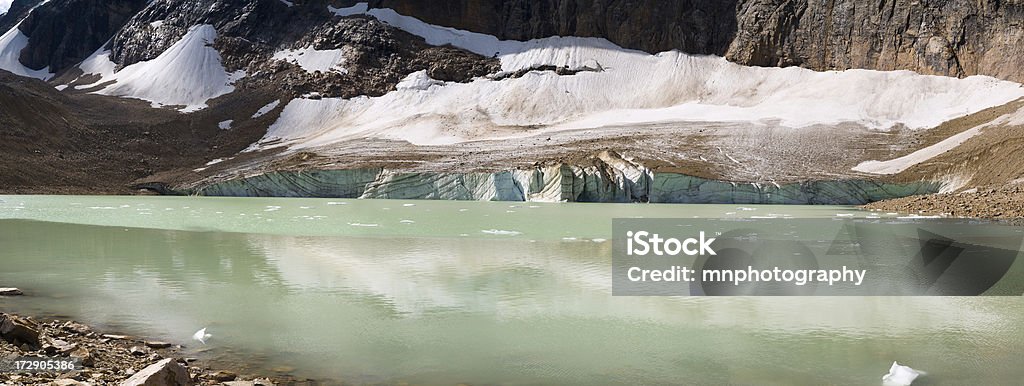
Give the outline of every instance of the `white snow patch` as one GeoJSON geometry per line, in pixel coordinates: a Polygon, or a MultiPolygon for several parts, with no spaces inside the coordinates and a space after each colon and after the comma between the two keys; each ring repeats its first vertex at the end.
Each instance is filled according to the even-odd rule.
{"type": "Polygon", "coordinates": [[[29,38],[19,30],[20,22],[0,37],[0,69],[6,70],[16,75],[41,79],[45,80],[55,75],[49,71],[49,67],[39,70],[34,70],[27,67],[20,62],[19,58],[22,50],[28,46],[29,38]]]}
{"type": "Polygon", "coordinates": [[[231,129],[233,122],[233,120],[226,120],[218,123],[218,128],[222,130],[227,130],[231,129]]]}
{"type": "Polygon", "coordinates": [[[343,67],[346,61],[342,49],[320,50],[315,49],[311,46],[300,49],[289,49],[276,52],[271,59],[297,64],[305,71],[311,73],[317,71],[323,72],[332,71],[340,73],[347,73],[347,69],[343,67]]]}
{"type": "Polygon", "coordinates": [[[349,7],[339,8],[335,8],[331,6],[328,6],[328,10],[333,13],[340,16],[348,16],[361,14],[365,14],[368,10],[368,3],[362,2],[349,7]]]}
{"type": "Polygon", "coordinates": [[[158,20],[149,23],[150,27],[155,28],[153,29],[159,28],[164,24],[164,20],[158,20]]]}
{"type": "Polygon", "coordinates": [[[57,85],[53,87],[58,91],[62,91],[65,90],[68,86],[66,85],[57,85]]]}
{"type": "Polygon", "coordinates": [[[253,114],[251,118],[255,119],[267,114],[275,109],[280,104],[281,100],[276,100],[260,108],[257,112],[253,114]]]}
{"type": "Polygon", "coordinates": [[[280,0],[282,3],[289,7],[295,6],[293,5],[295,4],[291,1],[285,0],[280,0]]]}
{"type": "Polygon", "coordinates": [[[6,14],[10,8],[11,4],[12,4],[13,0],[0,0],[0,15],[6,14]]]}
{"type": "MultiPolygon", "coordinates": [[[[1024,97],[1024,90],[1019,84],[978,75],[963,79],[921,75],[907,71],[880,71],[858,70],[818,72],[800,68],[768,68],[740,66],[719,57],[687,55],[673,50],[654,55],[621,48],[601,38],[553,37],[522,42],[500,40],[492,36],[431,25],[388,9],[369,9],[364,12],[390,24],[425,38],[432,45],[449,44],[500,60],[504,72],[546,65],[599,69],[562,77],[550,71],[533,71],[521,77],[499,81],[477,79],[468,83],[446,83],[440,86],[404,87],[425,84],[412,82],[381,97],[293,99],[262,140],[249,149],[282,146],[298,149],[327,145],[349,139],[370,137],[408,141],[420,145],[450,144],[464,141],[505,139],[535,135],[540,132],[673,122],[764,122],[795,128],[852,122],[883,131],[899,124],[914,129],[930,128],[948,120],[1024,97]]],[[[361,6],[330,10],[342,16],[358,13],[361,6]]]]}
{"type": "Polygon", "coordinates": [[[216,158],[218,159],[214,159],[206,163],[205,166],[210,166],[224,161],[224,159],[220,158],[216,158]]]}
{"type": "Polygon", "coordinates": [[[435,85],[442,85],[444,82],[430,78],[426,70],[421,70],[412,73],[407,76],[396,85],[396,89],[401,90],[426,90],[435,85]]]}
{"type": "MultiPolygon", "coordinates": [[[[184,105],[182,112],[191,112],[207,107],[206,102],[210,99],[232,92],[234,88],[233,83],[245,75],[244,71],[227,72],[221,64],[220,54],[210,46],[217,36],[216,30],[210,25],[199,25],[191,28],[186,35],[154,59],[136,63],[126,67],[115,73],[108,73],[101,79],[91,85],[76,88],[84,88],[111,82],[116,82],[94,92],[101,94],[136,98],[150,101],[154,107],[184,105]]],[[[95,59],[92,63],[102,71],[109,69],[109,63],[105,63],[101,55],[94,55],[95,59]]]]}

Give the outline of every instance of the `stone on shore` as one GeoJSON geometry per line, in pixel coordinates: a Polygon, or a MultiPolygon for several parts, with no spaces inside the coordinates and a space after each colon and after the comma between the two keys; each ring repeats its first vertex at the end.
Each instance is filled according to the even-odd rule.
{"type": "Polygon", "coordinates": [[[121,384],[121,386],[188,386],[193,384],[186,368],[177,363],[174,359],[168,358],[149,366],[135,374],[121,384]]]}
{"type": "Polygon", "coordinates": [[[81,364],[86,367],[90,367],[94,366],[95,362],[91,352],[87,349],[83,347],[79,347],[73,351],[68,355],[71,357],[80,360],[81,364]]]}
{"type": "Polygon", "coordinates": [[[37,324],[28,319],[18,317],[13,315],[5,314],[0,314],[0,337],[9,342],[16,345],[26,345],[38,348],[40,345],[40,333],[37,324]]]}
{"type": "Polygon", "coordinates": [[[148,341],[144,343],[148,347],[154,349],[164,349],[172,347],[172,344],[168,342],[156,341],[148,341]]]}
{"type": "Polygon", "coordinates": [[[0,296],[19,296],[24,295],[24,292],[17,288],[0,288],[0,296]]]}
{"type": "Polygon", "coordinates": [[[216,381],[220,382],[224,382],[233,381],[237,378],[237,374],[229,371],[218,371],[210,375],[210,378],[216,381]]]}

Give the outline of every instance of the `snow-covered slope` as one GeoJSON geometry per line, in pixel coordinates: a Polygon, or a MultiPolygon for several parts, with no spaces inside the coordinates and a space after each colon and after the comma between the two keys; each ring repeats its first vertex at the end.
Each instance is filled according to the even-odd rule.
{"type": "Polygon", "coordinates": [[[0,15],[2,15],[6,13],[10,8],[11,4],[14,0],[0,0],[0,15]]]}
{"type": "Polygon", "coordinates": [[[182,111],[187,112],[205,108],[207,100],[232,92],[234,88],[233,83],[245,75],[242,71],[230,73],[222,66],[220,54],[211,45],[218,34],[212,25],[199,25],[191,28],[186,35],[154,59],[133,64],[113,73],[114,64],[109,61],[109,52],[99,51],[85,61],[80,67],[87,73],[101,74],[101,79],[91,85],[77,87],[85,88],[97,85],[105,86],[95,93],[136,98],[151,101],[154,107],[165,106],[185,106],[182,111]]]}
{"type": "Polygon", "coordinates": [[[17,75],[42,79],[47,79],[55,75],[46,68],[39,70],[33,70],[23,65],[19,60],[20,52],[29,44],[29,38],[23,34],[16,25],[0,37],[0,69],[9,71],[17,75]]]}
{"type": "MultiPolygon", "coordinates": [[[[465,84],[452,83],[436,86],[421,74],[409,80],[426,87],[403,87],[377,98],[292,100],[262,142],[268,146],[315,147],[355,137],[374,137],[405,140],[418,144],[438,144],[531,135],[543,130],[565,130],[660,123],[707,121],[768,122],[795,128],[851,122],[881,130],[900,125],[915,129],[934,127],[944,121],[1024,97],[1024,90],[1019,84],[982,76],[961,79],[921,75],[906,71],[889,72],[861,70],[819,72],[798,68],[768,68],[741,66],[719,57],[687,55],[673,50],[653,55],[619,47],[601,38],[555,37],[526,41],[503,41],[491,36],[432,25],[382,8],[364,11],[389,24],[425,38],[428,43],[436,45],[450,44],[479,54],[499,57],[504,73],[553,65],[581,71],[573,76],[561,76],[551,71],[532,71],[519,78],[501,80],[481,79],[465,84]]],[[[351,8],[331,10],[340,15],[356,14],[367,9],[361,4],[351,8]]]]}
{"type": "Polygon", "coordinates": [[[929,160],[957,147],[978,135],[986,128],[1002,126],[1017,126],[1024,125],[1024,109],[1020,109],[1012,113],[1006,114],[988,123],[974,127],[949,137],[930,146],[925,147],[904,156],[884,161],[872,160],[861,162],[851,170],[873,174],[897,174],[914,166],[929,160]]]}

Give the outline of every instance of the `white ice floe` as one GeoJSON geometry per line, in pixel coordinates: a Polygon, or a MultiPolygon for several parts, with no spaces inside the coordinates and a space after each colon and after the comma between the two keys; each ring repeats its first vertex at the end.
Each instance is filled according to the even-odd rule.
{"type": "Polygon", "coordinates": [[[34,70],[21,63],[19,58],[23,49],[27,47],[30,39],[19,29],[20,23],[0,36],[0,69],[6,70],[16,75],[41,79],[45,80],[55,75],[49,69],[49,67],[38,70],[34,70]]]}
{"type": "Polygon", "coordinates": [[[890,386],[910,386],[919,376],[927,374],[926,373],[907,366],[901,365],[894,361],[889,370],[889,372],[882,377],[883,385],[890,386]]]}
{"type": "Polygon", "coordinates": [[[514,236],[522,234],[522,232],[507,230],[490,229],[488,230],[482,230],[481,233],[489,234],[493,235],[514,236]]]}
{"type": "Polygon", "coordinates": [[[307,72],[313,72],[318,71],[323,72],[332,71],[340,73],[347,73],[347,69],[344,67],[345,61],[343,49],[319,50],[315,49],[311,46],[299,49],[289,49],[276,52],[271,59],[292,63],[297,65],[307,72]]]}
{"type": "Polygon", "coordinates": [[[200,342],[205,345],[208,342],[206,341],[212,337],[212,335],[208,333],[207,332],[207,328],[203,328],[195,333],[192,338],[195,340],[200,342]]]}
{"type": "Polygon", "coordinates": [[[154,107],[169,106],[186,106],[180,111],[189,112],[205,108],[208,100],[232,92],[234,88],[233,83],[246,75],[243,71],[229,72],[222,66],[220,54],[211,45],[218,35],[212,25],[198,25],[193,27],[178,41],[154,59],[135,63],[115,72],[113,63],[109,59],[109,52],[99,51],[82,63],[81,67],[85,73],[101,74],[101,79],[93,84],[78,86],[79,89],[102,86],[96,93],[108,95],[137,98],[151,102],[154,107]]]}

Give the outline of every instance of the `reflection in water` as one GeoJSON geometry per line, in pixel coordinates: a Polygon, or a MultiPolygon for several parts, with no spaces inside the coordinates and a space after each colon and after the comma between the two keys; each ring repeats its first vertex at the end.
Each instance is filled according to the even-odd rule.
{"type": "Polygon", "coordinates": [[[293,236],[211,232],[191,232],[2,220],[0,224],[0,284],[24,288],[33,296],[0,300],[2,310],[72,317],[110,329],[185,343],[196,329],[208,326],[213,336],[205,356],[244,359],[257,372],[277,366],[294,366],[300,376],[362,382],[582,384],[605,383],[761,383],[768,378],[784,383],[875,384],[894,359],[925,370],[944,383],[1008,384],[1020,380],[1019,359],[1024,352],[1024,311],[1019,298],[760,298],[610,297],[610,242],[464,237],[293,236]]]}

